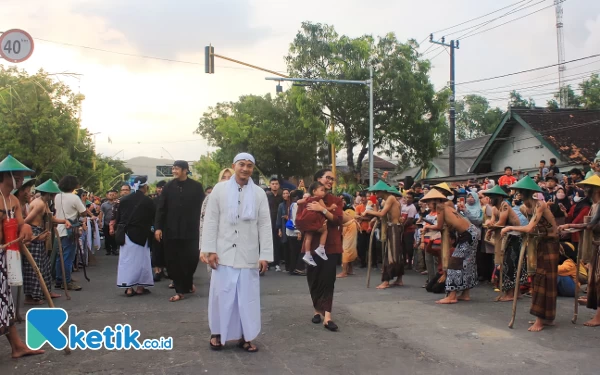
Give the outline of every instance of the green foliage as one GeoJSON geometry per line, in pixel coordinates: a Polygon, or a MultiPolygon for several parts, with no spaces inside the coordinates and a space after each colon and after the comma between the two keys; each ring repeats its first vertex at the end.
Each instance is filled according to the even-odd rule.
{"type": "Polygon", "coordinates": [[[10,153],[21,161],[28,161],[32,164],[39,182],[51,178],[57,181],[65,175],[70,174],[77,176],[82,186],[88,190],[102,194],[109,186],[111,181],[121,173],[131,172],[120,163],[108,158],[96,158],[91,137],[87,130],[81,128],[77,117],[81,97],[73,93],[66,85],[54,81],[43,71],[30,75],[13,67],[6,68],[0,64],[0,140],[0,158],[10,153]]]}
{"type": "Polygon", "coordinates": [[[195,163],[193,167],[198,178],[198,182],[199,180],[206,189],[209,186],[214,186],[218,181],[218,176],[221,170],[225,167],[218,163],[214,158],[214,152],[213,154],[203,155],[200,157],[199,161],[195,163]]]}
{"type": "Polygon", "coordinates": [[[510,106],[513,107],[526,107],[528,108],[535,107],[535,101],[531,98],[528,100],[523,98],[520,93],[519,93],[515,90],[514,90],[510,92],[509,97],[510,106]]]}
{"type": "Polygon", "coordinates": [[[503,113],[499,108],[491,108],[486,98],[478,95],[467,95],[464,99],[456,102],[456,126],[457,138],[462,140],[474,138],[492,133],[501,120],[503,113]]]}
{"type": "MultiPolygon", "coordinates": [[[[393,33],[378,38],[368,35],[353,38],[338,34],[332,26],[305,22],[293,41],[287,59],[289,74],[295,77],[358,80],[368,80],[370,65],[374,70],[374,147],[385,154],[399,154],[408,161],[424,164],[439,152],[442,133],[447,132],[444,114],[448,104],[449,90],[435,92],[429,78],[430,62],[419,58],[414,39],[402,44],[393,33]]],[[[337,126],[341,127],[349,168],[359,171],[368,152],[369,130],[369,98],[368,87],[362,85],[316,84],[309,87],[309,98],[317,102],[325,115],[334,117],[337,126]],[[354,146],[360,146],[358,156],[354,155],[354,146]]]]}
{"type": "Polygon", "coordinates": [[[579,85],[581,92],[581,102],[582,106],[586,109],[600,109],[600,80],[598,74],[592,74],[590,78],[579,85]]]}
{"type": "Polygon", "coordinates": [[[219,166],[230,166],[233,158],[238,152],[249,152],[255,157],[257,166],[266,175],[276,175],[281,178],[298,175],[302,176],[313,172],[316,164],[316,143],[325,138],[325,125],[321,119],[319,109],[306,97],[304,88],[296,87],[273,98],[269,93],[263,97],[252,95],[243,96],[236,102],[219,103],[203,114],[196,132],[204,137],[212,145],[221,149],[214,159],[219,166]]]}

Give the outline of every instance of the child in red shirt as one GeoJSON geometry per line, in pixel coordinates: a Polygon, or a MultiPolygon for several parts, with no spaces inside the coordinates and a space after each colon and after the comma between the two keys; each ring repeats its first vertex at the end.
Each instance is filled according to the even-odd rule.
{"type": "Polygon", "coordinates": [[[333,210],[337,207],[335,204],[328,208],[324,204],[323,199],[326,194],[324,185],[319,182],[314,182],[309,188],[310,197],[298,201],[298,217],[310,224],[304,234],[304,239],[302,245],[302,250],[305,254],[303,261],[312,266],[317,265],[312,256],[310,246],[314,233],[319,233],[320,237],[319,246],[314,250],[316,254],[326,261],[328,259],[326,255],[325,246],[327,235],[326,218],[319,212],[305,209],[309,203],[316,202],[320,204],[323,209],[333,210]]]}

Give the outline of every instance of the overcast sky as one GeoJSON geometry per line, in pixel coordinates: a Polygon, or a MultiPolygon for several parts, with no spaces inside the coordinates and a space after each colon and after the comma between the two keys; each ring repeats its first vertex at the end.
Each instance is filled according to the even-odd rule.
{"type": "MultiPolygon", "coordinates": [[[[97,150],[105,155],[128,159],[135,156],[143,156],[193,160],[209,151],[208,144],[193,132],[202,113],[217,102],[235,100],[241,95],[275,93],[275,83],[263,80],[269,74],[216,59],[216,75],[204,74],[204,46],[212,42],[216,53],[282,72],[287,70],[283,59],[303,20],[334,25],[338,33],[355,37],[365,34],[381,35],[394,31],[400,40],[415,39],[420,43],[431,33],[510,5],[518,0],[382,0],[360,1],[305,0],[301,2],[284,0],[64,0],[51,2],[39,0],[1,0],[0,20],[3,29],[20,28],[29,32],[35,39],[35,50],[31,58],[18,66],[32,73],[40,69],[53,73],[70,72],[82,74],[80,80],[63,76],[61,80],[86,96],[82,113],[82,125],[97,135],[97,150]],[[186,64],[108,53],[64,44],[85,46],[128,54],[150,56],[190,62],[186,64]]],[[[557,63],[556,20],[554,6],[522,19],[463,40],[456,54],[456,79],[458,83],[557,63]]],[[[564,4],[564,29],[566,60],[600,53],[600,0],[566,0],[564,4]]],[[[543,105],[557,86],[528,87],[557,81],[557,68],[552,68],[507,78],[457,86],[457,96],[482,92],[501,108],[506,108],[509,85],[522,88],[523,95],[543,105]]],[[[432,80],[438,89],[446,85],[449,78],[449,55],[442,50],[432,52],[432,47],[424,57],[433,58],[432,80]]],[[[566,77],[574,85],[592,71],[600,71],[600,57],[567,65],[566,77]]],[[[480,31],[551,5],[553,0],[527,0],[518,4],[529,8],[481,27],[480,31]]],[[[436,38],[505,14],[509,9],[438,34],[436,38]]],[[[426,39],[419,50],[425,51],[431,46],[426,39]]],[[[460,36],[465,32],[448,35],[447,40],[460,36]]]]}

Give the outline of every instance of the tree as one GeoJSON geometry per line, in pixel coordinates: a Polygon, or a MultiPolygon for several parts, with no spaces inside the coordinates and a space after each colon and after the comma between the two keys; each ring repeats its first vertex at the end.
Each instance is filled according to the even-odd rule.
{"type": "Polygon", "coordinates": [[[464,140],[478,137],[492,133],[501,120],[503,113],[499,108],[491,108],[487,99],[481,96],[475,95],[467,95],[464,99],[456,102],[456,129],[458,139],[464,140]]]}
{"type": "MultiPolygon", "coordinates": [[[[332,26],[305,22],[296,36],[286,58],[289,72],[293,77],[359,80],[369,79],[369,67],[374,66],[374,148],[388,155],[399,154],[404,158],[422,165],[439,153],[441,134],[446,132],[444,112],[448,106],[449,90],[435,92],[429,78],[430,62],[419,58],[414,39],[402,44],[392,32],[376,39],[369,35],[353,38],[343,35],[338,35],[332,26]]],[[[310,98],[317,102],[324,116],[332,116],[341,129],[349,167],[358,172],[369,149],[369,96],[367,86],[331,84],[316,84],[309,87],[310,98]],[[360,147],[356,158],[353,152],[356,146],[360,147]]]]}
{"type": "MultiPolygon", "coordinates": [[[[566,86],[567,99],[567,103],[566,108],[581,108],[581,102],[582,98],[574,92],[570,84],[566,86]]],[[[559,102],[560,100],[560,91],[554,94],[554,99],[547,101],[547,107],[553,109],[558,109],[560,106],[559,102]]]]}
{"type": "Polygon", "coordinates": [[[68,173],[77,176],[83,187],[94,192],[102,190],[105,182],[114,178],[119,172],[118,166],[108,159],[97,160],[94,171],[95,154],[91,137],[87,129],[81,129],[77,118],[81,96],[76,95],[65,85],[60,82],[55,82],[43,71],[30,75],[13,67],[6,68],[0,64],[0,156],[4,157],[9,153],[18,159],[28,161],[32,164],[40,183],[51,177],[55,182],[68,173]]]}
{"type": "Polygon", "coordinates": [[[582,104],[585,109],[600,109],[600,80],[598,74],[592,74],[590,78],[579,85],[579,89],[581,90],[581,100],[582,104]]]}
{"type": "Polygon", "coordinates": [[[294,176],[302,176],[313,172],[316,164],[316,152],[317,142],[325,138],[325,126],[319,115],[319,109],[306,97],[305,90],[300,87],[295,87],[273,98],[270,94],[263,96],[249,95],[240,97],[238,102],[219,103],[203,114],[196,132],[204,137],[212,145],[220,148],[219,160],[229,160],[229,164],[237,152],[248,152],[254,155],[257,167],[266,175],[276,175],[280,178],[294,176]]]}
{"type": "Polygon", "coordinates": [[[510,106],[513,107],[526,107],[528,108],[535,107],[535,102],[531,97],[528,102],[528,100],[523,98],[520,93],[519,93],[515,90],[514,90],[510,92],[509,96],[510,106]]]}
{"type": "Polygon", "coordinates": [[[202,155],[198,162],[194,163],[193,167],[195,171],[198,175],[198,179],[203,185],[206,188],[210,186],[214,186],[218,181],[218,176],[220,172],[224,167],[217,162],[214,158],[214,153],[212,154],[202,155]]]}

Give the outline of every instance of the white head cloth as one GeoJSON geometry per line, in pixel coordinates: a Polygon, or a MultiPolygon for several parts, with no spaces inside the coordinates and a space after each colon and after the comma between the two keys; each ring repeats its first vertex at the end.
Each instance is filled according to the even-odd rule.
{"type": "Polygon", "coordinates": [[[132,187],[132,190],[135,192],[141,188],[142,187],[148,185],[148,183],[147,181],[143,183],[139,182],[134,183],[132,187]]]}
{"type": "MultiPolygon", "coordinates": [[[[237,183],[234,174],[227,183],[228,211],[228,217],[231,224],[237,224],[239,215],[241,219],[245,221],[256,220],[256,209],[255,194],[253,190],[254,184],[252,178],[249,178],[246,187],[246,193],[243,197],[243,201],[240,202],[240,193],[242,192],[242,188],[237,183]],[[242,209],[240,214],[238,209],[241,203],[242,209]]],[[[233,161],[234,164],[242,160],[246,160],[255,163],[254,157],[248,153],[241,153],[236,155],[233,161]]]]}

